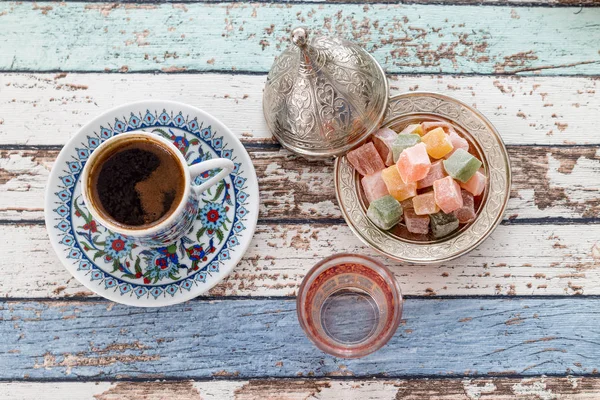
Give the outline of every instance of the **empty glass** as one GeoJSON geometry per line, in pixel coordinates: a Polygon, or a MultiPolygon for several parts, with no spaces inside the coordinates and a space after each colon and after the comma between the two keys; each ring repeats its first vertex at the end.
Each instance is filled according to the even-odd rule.
{"type": "Polygon", "coordinates": [[[307,335],[319,349],[334,356],[346,358],[357,358],[365,356],[377,350],[387,343],[397,329],[402,313],[402,299],[399,287],[393,275],[383,264],[369,257],[350,254],[337,254],[321,261],[310,270],[301,284],[297,300],[297,313],[301,325],[307,335]]]}

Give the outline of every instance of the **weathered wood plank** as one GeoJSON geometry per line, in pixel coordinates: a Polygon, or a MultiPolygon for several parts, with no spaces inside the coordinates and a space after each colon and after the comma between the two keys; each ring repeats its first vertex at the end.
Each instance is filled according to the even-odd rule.
{"type": "MultiPolygon", "coordinates": [[[[560,217],[569,218],[600,218],[600,151],[592,147],[549,147],[509,146],[513,175],[513,187],[506,217],[515,220],[529,218],[560,217]]],[[[260,216],[262,220],[282,219],[295,220],[342,218],[335,196],[332,162],[308,162],[284,150],[263,150],[253,149],[250,153],[258,175],[261,192],[260,216]]],[[[46,185],[49,173],[59,150],[34,149],[30,150],[0,150],[0,220],[42,220],[46,185]]]]}
{"type": "MultiPolygon", "coordinates": [[[[464,5],[487,5],[510,6],[529,6],[534,5],[558,7],[559,6],[598,6],[600,3],[598,0],[434,0],[430,1],[426,0],[401,0],[396,3],[423,4],[441,4],[464,5]]],[[[331,2],[338,3],[362,3],[360,4],[379,3],[383,1],[378,0],[331,0],[331,2]]],[[[306,2],[314,2],[316,3],[328,1],[326,0],[302,0],[306,2]]],[[[127,1],[140,2],[142,0],[129,0],[127,1]]],[[[291,0],[279,0],[285,2],[291,0]]],[[[177,0],[167,0],[175,2],[177,0]]],[[[92,0],[96,1],[100,0],[92,0]]]]}
{"type": "MultiPolygon", "coordinates": [[[[398,4],[414,4],[443,5],[447,4],[454,5],[484,5],[507,6],[523,7],[532,6],[573,7],[573,6],[590,7],[599,6],[600,0],[430,0],[401,0],[394,2],[398,4]]],[[[314,5],[328,2],[338,4],[358,3],[362,4],[379,3],[392,3],[392,1],[368,0],[278,0],[277,3],[314,3],[314,5]]],[[[155,0],[150,1],[146,0],[123,0],[118,3],[122,4],[135,3],[133,4],[145,3],[153,3],[157,2],[164,3],[180,3],[180,0],[163,0],[159,1],[155,0]]],[[[236,0],[187,0],[186,3],[209,3],[236,2],[236,0]]],[[[88,0],[89,3],[103,3],[106,1],[100,0],[88,0]]],[[[253,3],[268,3],[268,0],[261,0],[253,3]]],[[[77,1],[75,0],[69,0],[67,2],[77,1]]]]}
{"type": "Polygon", "coordinates": [[[355,40],[370,50],[389,72],[511,73],[570,74],[596,74],[600,73],[599,32],[597,26],[600,10],[596,8],[530,8],[377,4],[373,5],[353,4],[279,4],[207,3],[176,4],[30,3],[0,3],[3,32],[1,40],[0,70],[151,71],[240,71],[263,72],[268,70],[274,57],[286,43],[291,27],[301,24],[312,27],[315,33],[333,33],[355,40]],[[23,38],[27,38],[28,51],[23,51],[23,38]]]}
{"type": "MultiPolygon", "coordinates": [[[[272,139],[262,116],[262,93],[265,75],[189,74],[32,74],[6,74],[0,74],[0,144],[63,145],[82,126],[103,111],[128,102],[152,98],[175,100],[201,107],[223,121],[244,141],[262,141],[272,139]]],[[[578,78],[463,76],[392,75],[390,79],[391,95],[413,90],[431,91],[446,93],[473,105],[486,115],[498,129],[507,144],[600,144],[600,135],[596,135],[593,127],[600,124],[600,97],[595,94],[600,81],[594,78],[578,78]]]]}
{"type": "MultiPolygon", "coordinates": [[[[598,217],[600,213],[600,199],[595,195],[600,186],[600,156],[594,147],[509,147],[514,174],[512,199],[506,215],[512,218],[576,217],[598,217]]],[[[258,173],[261,189],[261,219],[341,218],[335,200],[331,162],[307,162],[283,150],[265,151],[253,150],[251,154],[258,173]]],[[[0,150],[0,219],[10,220],[43,218],[44,190],[49,171],[59,150],[0,150]]]]}
{"type": "Polygon", "coordinates": [[[266,300],[199,301],[158,309],[137,309],[106,302],[19,301],[0,304],[0,316],[4,321],[0,327],[0,377],[5,380],[50,378],[73,379],[142,378],[146,379],[232,377],[243,379],[256,377],[339,376],[369,377],[375,375],[395,377],[492,375],[595,374],[600,360],[600,345],[596,340],[599,298],[543,299],[535,298],[483,299],[408,299],[404,305],[403,322],[397,333],[381,351],[359,360],[345,360],[327,356],[314,347],[304,335],[297,321],[294,300],[266,300]]]}
{"type": "Polygon", "coordinates": [[[5,400],[27,400],[41,396],[46,400],[201,400],[221,400],[225,399],[240,400],[266,399],[271,400],[346,400],[350,399],[371,400],[414,400],[418,399],[455,400],[507,400],[516,398],[526,400],[552,399],[557,400],[596,400],[600,393],[600,379],[588,377],[542,377],[527,378],[474,378],[452,379],[421,379],[403,380],[399,379],[357,380],[342,381],[321,379],[317,380],[285,379],[225,381],[164,381],[132,382],[128,381],[110,382],[68,382],[52,383],[18,382],[0,383],[0,397],[5,400]]]}
{"type": "MultiPolygon", "coordinates": [[[[379,256],[360,242],[345,225],[317,224],[305,225],[259,224],[248,252],[230,276],[208,293],[213,296],[289,296],[295,294],[308,269],[319,260],[334,253],[346,252],[370,255],[379,259],[391,268],[405,295],[600,295],[600,225],[501,225],[483,244],[467,255],[441,265],[417,265],[397,263],[379,256]]],[[[44,225],[0,225],[0,252],[3,256],[0,278],[0,298],[46,297],[63,298],[74,296],[93,296],[63,268],[52,249],[44,225]]]]}

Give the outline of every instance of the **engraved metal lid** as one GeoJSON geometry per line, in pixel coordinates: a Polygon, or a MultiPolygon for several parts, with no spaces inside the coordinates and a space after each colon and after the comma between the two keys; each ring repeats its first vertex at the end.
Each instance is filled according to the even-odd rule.
{"type": "Polygon", "coordinates": [[[263,97],[263,112],[270,131],[285,148],[308,158],[322,158],[344,154],[363,141],[378,128],[385,114],[388,100],[388,84],[383,69],[369,53],[354,43],[338,38],[322,36],[309,37],[307,30],[303,28],[295,28],[291,35],[292,44],[276,59],[268,75],[263,97]]]}

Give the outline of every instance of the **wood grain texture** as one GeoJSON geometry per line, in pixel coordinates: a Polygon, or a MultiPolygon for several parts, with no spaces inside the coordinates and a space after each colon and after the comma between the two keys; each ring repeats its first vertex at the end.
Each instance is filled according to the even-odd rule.
{"type": "MultiPolygon", "coordinates": [[[[600,295],[600,225],[502,225],[482,244],[467,255],[441,265],[417,265],[394,262],[378,255],[360,242],[346,225],[320,224],[260,223],[249,249],[232,274],[208,293],[212,296],[294,296],[306,273],[317,261],[334,253],[346,252],[370,255],[380,260],[392,269],[405,295],[600,295]]],[[[44,225],[0,225],[0,253],[3,257],[0,279],[0,298],[47,297],[61,298],[94,296],[65,270],[52,249],[44,225]]]]}
{"type": "MultiPolygon", "coordinates": [[[[277,3],[309,3],[318,6],[318,3],[331,3],[341,5],[355,3],[364,4],[377,3],[414,4],[441,5],[484,5],[525,7],[534,6],[569,7],[579,6],[582,7],[594,7],[600,5],[600,0],[430,0],[401,0],[397,1],[387,0],[286,0],[278,0],[277,3]]],[[[181,3],[181,0],[121,0],[119,4],[136,3],[181,3]]],[[[231,3],[244,2],[239,0],[187,0],[183,3],[231,3]]],[[[88,0],[87,3],[106,3],[102,0],[88,0]]],[[[253,3],[269,3],[269,0],[260,0],[253,3]]],[[[69,0],[66,2],[72,2],[78,0],[69,0]]]]}
{"type": "Polygon", "coordinates": [[[599,32],[597,28],[600,8],[528,8],[424,5],[300,4],[191,3],[187,4],[42,3],[0,3],[0,11],[3,34],[1,40],[0,69],[27,71],[59,70],[70,71],[233,71],[264,72],[269,70],[274,58],[287,43],[290,29],[298,25],[310,26],[314,33],[336,34],[358,42],[373,54],[389,72],[433,73],[444,72],[454,73],[595,74],[600,73],[599,32]],[[23,51],[23,38],[28,38],[28,51],[23,51]]]}
{"type": "MultiPolygon", "coordinates": [[[[564,7],[571,6],[594,7],[600,5],[599,0],[434,0],[430,1],[426,0],[401,0],[394,3],[422,4],[426,4],[430,5],[434,4],[469,5],[486,5],[509,6],[514,6],[518,7],[525,6],[541,6],[564,7]]],[[[386,1],[376,0],[329,0],[333,3],[359,3],[363,4],[393,2],[390,0],[386,1]]],[[[302,0],[306,2],[313,2],[318,3],[328,1],[326,0],[302,0]]],[[[141,2],[141,0],[127,0],[134,2],[141,2]]],[[[283,0],[281,2],[291,1],[289,0],[283,0]]],[[[95,2],[100,0],[91,0],[95,2]]],[[[171,2],[176,0],[167,0],[171,2]]]]}
{"type": "Polygon", "coordinates": [[[18,382],[0,383],[0,397],[5,400],[28,400],[42,396],[46,400],[222,400],[383,400],[507,400],[511,399],[532,400],[548,399],[555,400],[596,400],[600,391],[600,379],[588,377],[542,377],[529,378],[475,378],[453,379],[418,379],[408,380],[394,379],[364,380],[359,379],[344,381],[325,379],[306,380],[300,379],[272,379],[225,381],[162,381],[134,382],[128,381],[112,382],[66,382],[48,383],[18,382]]]}
{"type": "MultiPolygon", "coordinates": [[[[209,112],[222,121],[245,142],[272,140],[262,115],[262,92],[266,77],[262,75],[194,74],[83,74],[77,73],[61,74],[0,74],[0,144],[37,145],[63,145],[86,123],[104,111],[125,103],[146,99],[161,99],[174,100],[197,106],[209,112]]],[[[600,96],[596,95],[600,81],[595,78],[572,78],[478,76],[391,75],[390,80],[391,95],[414,90],[446,93],[478,108],[498,129],[506,143],[511,145],[526,144],[558,145],[567,144],[600,144],[600,135],[595,134],[594,127],[600,124],[600,96]]]]}
{"type": "Polygon", "coordinates": [[[600,346],[596,340],[600,299],[487,299],[410,299],[405,301],[402,323],[397,333],[381,351],[357,360],[343,360],[323,354],[306,338],[297,321],[294,300],[274,300],[194,301],[179,305],[157,309],[137,309],[104,301],[94,302],[20,301],[0,304],[0,316],[4,321],[0,326],[0,378],[5,379],[81,379],[140,378],[144,379],[234,377],[241,379],[254,377],[355,376],[415,377],[481,375],[597,374],[600,346]]]}
{"type": "MultiPolygon", "coordinates": [[[[513,178],[512,191],[505,218],[515,222],[525,219],[554,217],[571,218],[600,218],[600,151],[593,147],[563,147],[509,146],[513,178]]],[[[341,215],[335,196],[332,161],[310,162],[276,147],[269,149],[250,149],[250,154],[258,176],[260,190],[260,219],[265,220],[319,220],[335,218],[340,219],[341,215]]],[[[42,220],[47,179],[54,161],[59,151],[42,149],[16,150],[0,150],[0,220],[10,221],[27,220],[42,220]]]]}

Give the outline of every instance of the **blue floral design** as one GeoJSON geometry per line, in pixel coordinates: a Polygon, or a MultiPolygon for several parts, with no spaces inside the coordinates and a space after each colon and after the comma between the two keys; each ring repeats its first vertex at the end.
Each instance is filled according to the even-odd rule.
{"type": "Polygon", "coordinates": [[[104,250],[112,259],[116,259],[121,258],[126,256],[132,251],[133,241],[117,233],[113,233],[113,234],[107,237],[106,240],[104,250]]]}
{"type": "Polygon", "coordinates": [[[211,230],[215,230],[221,227],[224,223],[226,219],[226,210],[221,204],[209,202],[202,208],[199,214],[199,217],[204,227],[211,230]]]}
{"type": "Polygon", "coordinates": [[[187,139],[182,136],[178,136],[173,140],[173,144],[184,154],[186,153],[189,147],[189,143],[187,139]]]}
{"type": "MultiPolygon", "coordinates": [[[[155,252],[148,260],[145,276],[151,281],[156,282],[160,280],[177,274],[179,269],[178,263],[171,258],[173,257],[165,256],[159,252],[155,252]]],[[[175,254],[175,260],[178,258],[175,254]]]]}

